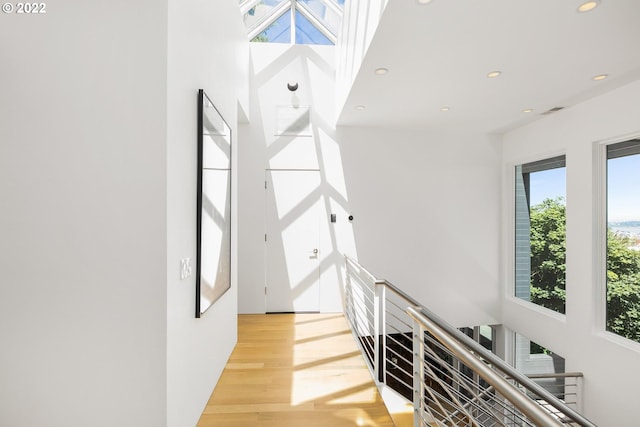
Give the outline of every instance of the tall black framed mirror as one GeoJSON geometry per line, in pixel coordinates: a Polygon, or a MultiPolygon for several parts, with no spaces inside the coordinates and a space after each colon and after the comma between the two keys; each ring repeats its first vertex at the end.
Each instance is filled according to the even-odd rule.
{"type": "Polygon", "coordinates": [[[197,247],[196,270],[196,307],[195,314],[198,319],[231,287],[231,129],[202,88],[198,92],[198,116],[197,212],[197,247]]]}

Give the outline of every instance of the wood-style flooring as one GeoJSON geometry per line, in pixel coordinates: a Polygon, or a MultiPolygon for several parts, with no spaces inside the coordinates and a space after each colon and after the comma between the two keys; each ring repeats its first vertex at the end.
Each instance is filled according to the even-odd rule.
{"type": "Polygon", "coordinates": [[[336,427],[349,426],[394,427],[393,422],[381,398],[342,314],[271,314],[267,315],[239,315],[238,320],[238,343],[196,427],[336,427]]]}

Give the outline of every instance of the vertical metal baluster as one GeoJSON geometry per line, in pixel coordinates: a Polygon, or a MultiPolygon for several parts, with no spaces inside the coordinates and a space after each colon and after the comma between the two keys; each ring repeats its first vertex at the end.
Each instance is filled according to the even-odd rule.
{"type": "Polygon", "coordinates": [[[424,330],[422,324],[418,321],[414,319],[413,324],[412,337],[413,335],[413,389],[414,393],[413,397],[414,415],[414,427],[420,427],[422,424],[422,417],[424,401],[423,380],[424,376],[423,371],[424,339],[424,330]]]}
{"type": "Polygon", "coordinates": [[[380,288],[380,318],[381,346],[382,356],[381,377],[380,381],[384,384],[386,384],[386,370],[387,362],[386,364],[387,354],[387,343],[386,336],[387,338],[386,315],[386,307],[387,289],[384,281],[378,285],[380,288]]]}
{"type": "Polygon", "coordinates": [[[374,314],[374,329],[373,333],[374,347],[374,369],[376,382],[380,384],[381,378],[380,380],[381,371],[380,366],[381,362],[380,353],[380,321],[381,313],[380,315],[381,308],[380,295],[382,286],[379,286],[377,282],[374,285],[374,300],[373,304],[374,314]]]}

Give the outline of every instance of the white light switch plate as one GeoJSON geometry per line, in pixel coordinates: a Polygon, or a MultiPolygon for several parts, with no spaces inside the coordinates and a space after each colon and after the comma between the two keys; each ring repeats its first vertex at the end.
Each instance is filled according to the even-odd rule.
{"type": "Polygon", "coordinates": [[[180,260],[180,279],[183,280],[191,276],[192,272],[191,262],[190,258],[184,258],[180,260]]]}

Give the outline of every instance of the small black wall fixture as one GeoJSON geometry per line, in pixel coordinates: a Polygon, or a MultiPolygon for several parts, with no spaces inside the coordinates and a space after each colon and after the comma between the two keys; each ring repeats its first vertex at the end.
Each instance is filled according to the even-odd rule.
{"type": "Polygon", "coordinates": [[[297,82],[293,83],[289,82],[288,84],[287,82],[287,87],[289,91],[294,92],[298,89],[299,86],[297,82]]]}

